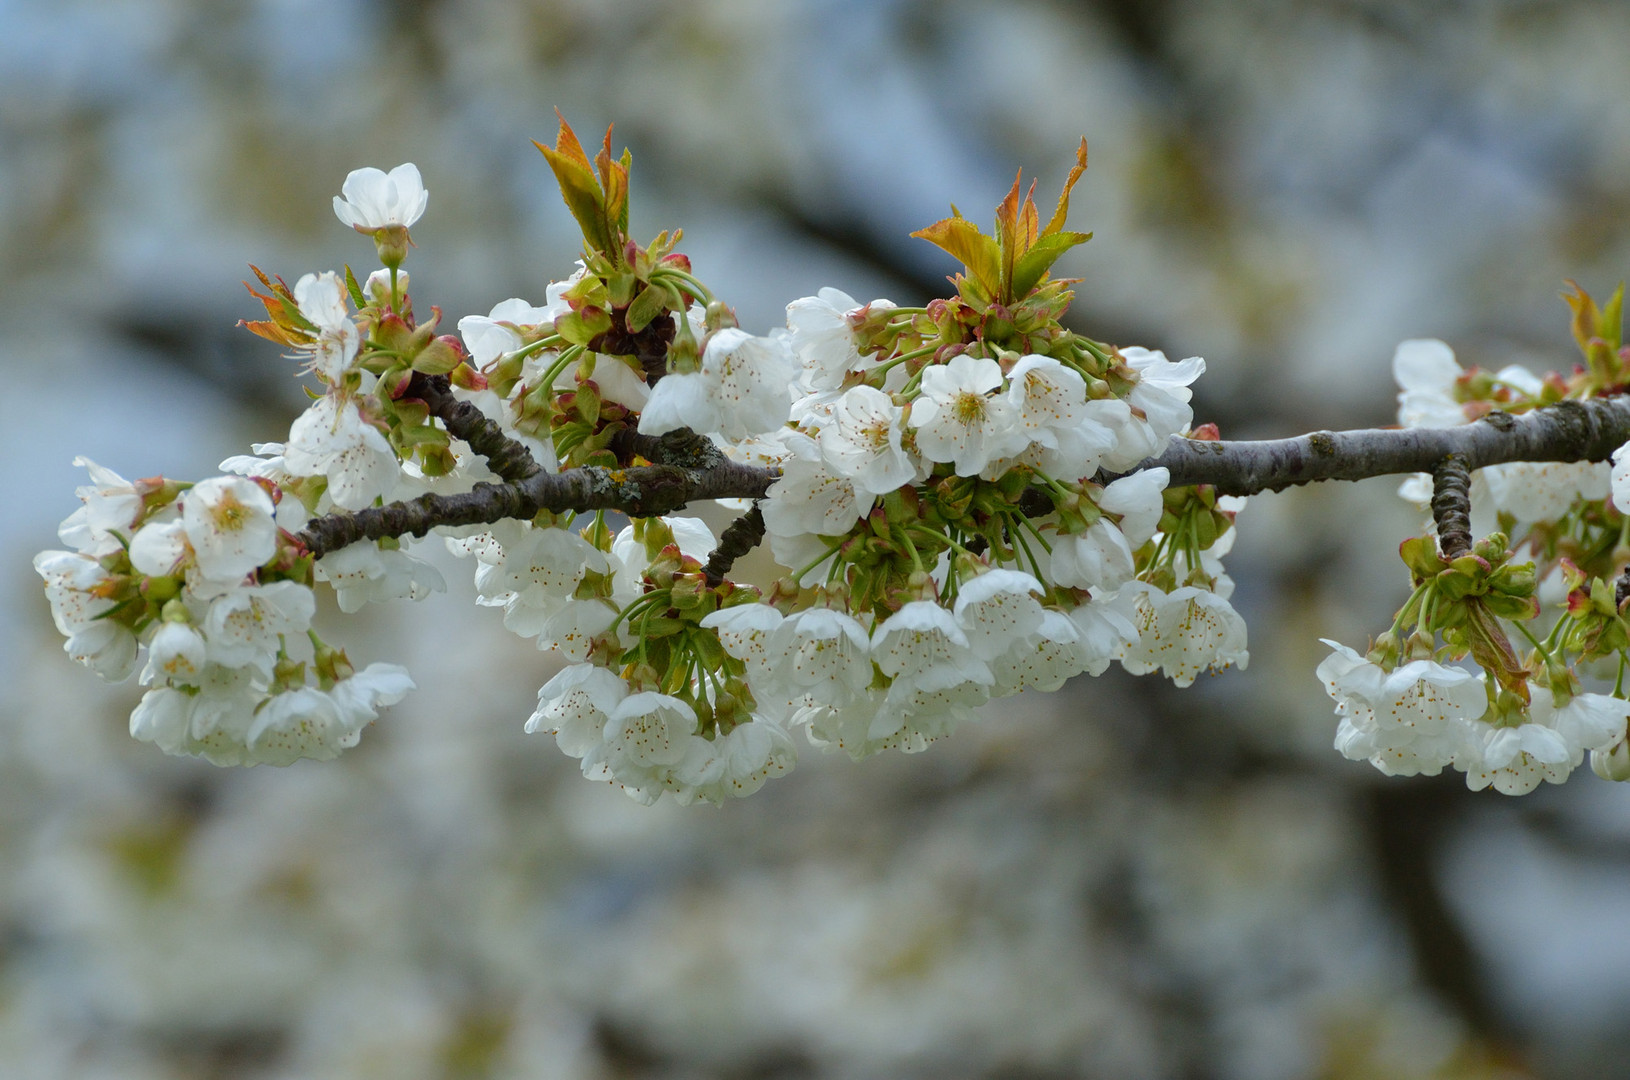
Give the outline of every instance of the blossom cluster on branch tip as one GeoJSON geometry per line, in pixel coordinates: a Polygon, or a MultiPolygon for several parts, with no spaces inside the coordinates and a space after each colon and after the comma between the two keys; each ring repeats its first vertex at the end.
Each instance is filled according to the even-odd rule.
{"type": "MultiPolygon", "coordinates": [[[[1448,766],[1465,774],[1468,787],[1522,795],[1542,782],[1561,783],[1591,753],[1593,769],[1606,779],[1630,779],[1624,675],[1630,664],[1623,578],[1630,560],[1630,496],[1629,442],[1607,462],[1512,462],[1479,469],[1465,486],[1428,473],[1406,480],[1399,493],[1422,508],[1466,521],[1472,508],[1493,510],[1497,530],[1477,542],[1434,537],[1449,518],[1434,521],[1429,533],[1400,547],[1414,589],[1389,630],[1374,641],[1366,657],[1337,642],[1317,672],[1340,717],[1335,747],[1350,760],[1367,760],[1386,775],[1435,775],[1448,766]],[[1612,693],[1584,692],[1584,681],[1595,675],[1612,684],[1612,693]],[[1478,672],[1446,663],[1468,657],[1478,672]],[[1514,555],[1525,546],[1534,558],[1522,563],[1514,555]]],[[[1573,330],[1584,359],[1569,375],[1538,376],[1518,365],[1491,372],[1462,368],[1446,343],[1414,339],[1400,344],[1394,359],[1401,426],[1454,428],[1497,412],[1512,414],[1619,393],[1630,375],[1630,352],[1621,342],[1621,288],[1604,308],[1574,285],[1564,296],[1574,313],[1573,330]]]]}
{"type": "Polygon", "coordinates": [[[1219,561],[1241,503],[1198,488],[1167,492],[1164,469],[1125,472],[1191,426],[1190,385],[1205,365],[1100,343],[1062,328],[1071,283],[1048,276],[1053,260],[1088,237],[1063,230],[1070,190],[1085,166],[1085,145],[1046,228],[1016,182],[988,236],[956,216],[919,233],[963,260],[954,295],[920,308],[859,301],[833,288],[788,304],[786,328],[754,335],[703,284],[669,232],[642,246],[627,237],[628,156],[589,155],[564,123],[553,146],[540,146],[586,239],[582,262],[538,302],[512,297],[440,334],[441,310],[416,313],[402,265],[429,197],[414,165],[353,171],[333,205],[341,222],[372,238],[382,265],[359,281],[350,269],[305,274],[292,286],[257,269],[251,291],[267,312],[248,329],[287,348],[319,390],[284,438],[222,462],[223,476],[188,484],[160,478],[130,483],[97,466],[61,536],[75,550],[44,553],[36,562],[70,655],[112,679],[140,670],[148,689],[131,720],[135,737],[226,765],[334,756],[412,685],[400,668],[376,663],[361,670],[311,631],[314,587],[327,582],[345,613],[373,601],[422,598],[445,587],[436,570],[413,554],[404,508],[413,505],[453,553],[473,559],[478,604],[501,608],[504,627],[569,661],[543,688],[526,731],[549,731],[589,776],[616,783],[640,800],[718,801],[747,793],[793,766],[797,728],[814,744],[860,757],[885,749],[918,750],[952,730],[986,700],[1121,663],[1187,684],[1203,669],[1246,664],[1244,632],[1219,561]],[[650,495],[627,477],[691,477],[731,460],[759,499],[738,529],[745,550],[764,537],[778,566],[755,585],[732,579],[715,535],[696,517],[645,512],[650,495]],[[538,509],[533,482],[582,476],[585,505],[538,509]],[[368,538],[331,551],[311,538],[343,519],[368,538]]]}
{"type": "MultiPolygon", "coordinates": [[[[130,722],[136,738],[225,765],[334,757],[414,684],[395,664],[357,666],[311,629],[318,584],[333,588],[340,611],[443,591],[442,576],[412,548],[427,533],[473,565],[477,603],[502,609],[503,626],[567,662],[542,688],[525,731],[550,734],[583,771],[640,799],[722,803],[792,769],[800,740],[859,758],[885,750],[919,751],[972,718],[987,700],[1121,666],[1188,686],[1204,671],[1247,665],[1246,634],[1223,563],[1243,501],[1202,484],[1171,489],[1169,471],[1149,463],[1175,436],[1216,441],[1214,426],[1194,427],[1190,391],[1205,362],[1103,343],[1062,325],[1074,282],[1051,276],[1053,262],[1089,236],[1065,230],[1070,193],[1085,167],[1085,143],[1047,225],[1016,180],[988,235],[957,213],[917,233],[962,262],[951,294],[919,307],[858,300],[832,287],[788,304],[785,327],[752,334],[702,282],[670,232],[641,245],[628,236],[628,154],[612,157],[609,135],[592,159],[564,121],[553,146],[539,145],[586,240],[579,267],[536,299],[509,298],[443,332],[440,308],[416,311],[402,265],[429,197],[415,166],[352,172],[334,206],[340,221],[373,239],[381,266],[359,280],[350,268],[306,274],[292,286],[257,269],[251,290],[267,314],[247,328],[287,349],[316,390],[284,439],[227,459],[213,479],[128,481],[96,465],[60,535],[67,548],[35,559],[68,654],[109,679],[138,675],[147,689],[130,722]],[[744,513],[720,539],[684,505],[704,497],[744,513]],[[734,564],[762,540],[769,555],[744,575],[734,564]]],[[[1603,775],[1630,774],[1622,684],[1627,628],[1608,578],[1630,560],[1625,489],[1607,465],[1511,465],[1481,470],[1474,486],[1504,528],[1467,551],[1441,552],[1429,536],[1404,545],[1415,589],[1395,625],[1364,658],[1340,645],[1318,672],[1341,715],[1338,749],[1396,775],[1460,768],[1472,784],[1512,792],[1564,777],[1590,751],[1603,775]],[[1522,625],[1538,613],[1536,578],[1553,581],[1565,608],[1540,641],[1522,625]],[[1615,694],[1584,693],[1582,679],[1618,658],[1615,694]],[[1517,562],[1508,536],[1521,526],[1538,564],[1517,562]],[[1512,646],[1511,625],[1533,641],[1531,653],[1512,646]],[[1469,655],[1484,675],[1448,664],[1469,655]]],[[[1406,342],[1397,354],[1403,421],[1442,425],[1599,394],[1629,382],[1615,320],[1579,292],[1573,302],[1587,363],[1571,378],[1462,372],[1441,342],[1406,342]]]]}

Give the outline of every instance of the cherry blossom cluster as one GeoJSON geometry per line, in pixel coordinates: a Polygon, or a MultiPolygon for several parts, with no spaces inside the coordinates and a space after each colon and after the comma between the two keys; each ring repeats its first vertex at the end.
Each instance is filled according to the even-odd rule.
{"type": "MultiPolygon", "coordinates": [[[[1448,766],[1464,773],[1469,787],[1522,795],[1544,781],[1560,784],[1590,753],[1593,769],[1605,779],[1630,779],[1625,678],[1630,625],[1625,620],[1630,542],[1630,442],[1605,462],[1511,462],[1488,466],[1457,482],[1452,467],[1406,480],[1399,494],[1434,513],[1433,532],[1401,546],[1414,586],[1408,601],[1365,657],[1336,642],[1317,672],[1341,717],[1335,747],[1349,759],[1369,761],[1386,775],[1436,774],[1448,766]],[[1468,510],[1493,510],[1495,531],[1472,544],[1468,510]],[[1593,678],[1612,693],[1584,691],[1593,678]],[[1532,559],[1519,563],[1515,554],[1526,546],[1532,559]],[[1476,672],[1450,662],[1469,657],[1476,672]]],[[[1617,394],[1630,379],[1630,350],[1621,347],[1621,290],[1602,308],[1576,285],[1565,296],[1574,312],[1573,329],[1584,359],[1569,373],[1540,377],[1517,365],[1494,372],[1462,368],[1443,341],[1411,340],[1399,345],[1394,362],[1401,425],[1407,428],[1455,428],[1498,413],[1516,415],[1617,394]]]]}
{"type": "Polygon", "coordinates": [[[857,301],[833,288],[788,304],[786,328],[749,334],[696,276],[669,232],[642,246],[627,237],[627,156],[588,155],[564,123],[554,147],[540,146],[585,237],[584,259],[538,303],[513,297],[441,334],[441,310],[416,315],[402,266],[429,198],[415,166],[353,171],[334,207],[341,222],[373,240],[381,266],[360,281],[349,269],[285,280],[255,271],[266,318],[247,327],[288,350],[316,388],[285,439],[221,463],[224,475],[190,484],[162,478],[130,482],[96,466],[60,536],[71,548],[35,560],[70,655],[110,679],[140,671],[147,690],[131,719],[131,733],[168,751],[235,765],[334,756],[413,685],[402,668],[377,662],[361,670],[311,631],[318,582],[333,588],[340,610],[443,590],[441,575],[410,551],[412,538],[434,531],[454,554],[474,560],[477,603],[502,608],[503,625],[568,663],[543,686],[526,730],[549,732],[588,776],[618,784],[639,800],[719,801],[748,793],[794,765],[796,728],[813,744],[861,757],[885,749],[922,750],[990,699],[1103,671],[1113,661],[1187,685],[1205,670],[1246,664],[1245,631],[1221,565],[1241,503],[1203,486],[1167,490],[1166,470],[1138,466],[1176,435],[1216,439],[1215,428],[1193,430],[1189,388],[1205,364],[1099,342],[1062,328],[1071,283],[1048,275],[1056,257],[1088,237],[1063,229],[1070,190],[1085,168],[1085,146],[1046,227],[1016,181],[988,236],[957,215],[918,233],[963,261],[954,296],[920,307],[857,301]],[[742,515],[721,537],[679,509],[695,499],[682,486],[709,475],[730,479],[708,490],[742,515]],[[766,538],[771,559],[752,582],[728,577],[736,561],[766,538]]]}
{"type": "Polygon", "coordinates": [[[130,718],[131,734],[167,752],[200,755],[218,764],[289,763],[302,757],[331,758],[355,743],[381,707],[396,703],[414,685],[402,667],[378,662],[356,671],[343,651],[326,644],[309,629],[316,602],[309,583],[310,565],[280,528],[277,488],[239,476],[219,476],[188,485],[160,479],[132,481],[82,458],[93,482],[77,490],[83,505],[62,524],[58,534],[73,549],[42,552],[34,561],[69,655],[111,681],[126,678],[136,670],[142,645],[146,647],[139,678],[148,689],[130,718]],[[310,659],[297,661],[287,650],[289,637],[310,639],[310,659]]]}

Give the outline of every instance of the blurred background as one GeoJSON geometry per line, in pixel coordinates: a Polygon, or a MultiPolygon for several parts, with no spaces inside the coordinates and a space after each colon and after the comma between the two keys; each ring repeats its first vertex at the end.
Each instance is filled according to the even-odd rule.
{"type": "Polygon", "coordinates": [[[570,273],[578,236],[530,139],[552,140],[557,105],[589,142],[610,122],[634,154],[634,234],[682,225],[696,270],[756,333],[782,322],[784,303],[826,285],[914,304],[944,292],[949,259],[906,234],[958,207],[984,221],[1022,164],[1048,206],[1083,134],[1092,150],[1071,223],[1098,236],[1061,265],[1081,280],[1072,324],[1106,340],[1208,358],[1195,412],[1237,438],[1391,422],[1391,350],[1404,337],[1443,337],[1466,363],[1571,366],[1562,279],[1606,294],[1630,263],[1630,23],[1620,2],[1337,0],[779,0],[0,0],[0,417],[14,463],[0,480],[0,1075],[28,1078],[1076,1078],[1630,1077],[1630,790],[1588,775],[1520,800],[1465,792],[1458,777],[1390,781],[1330,750],[1335,720],[1313,674],[1324,635],[1362,646],[1406,595],[1395,544],[1418,526],[1389,479],[1253,499],[1230,565],[1252,633],[1251,664],[1183,691],[1114,673],[1004,706],[925,754],[852,763],[807,750],[796,773],[725,809],[636,806],[520,727],[554,664],[471,603],[470,564],[450,564],[448,594],[364,613],[340,636],[356,659],[406,662],[421,686],[339,762],[237,772],[165,757],[124,734],[137,686],[106,686],[65,659],[28,560],[73,507],[79,453],[127,475],[205,476],[250,442],[279,438],[303,403],[288,360],[234,324],[257,310],[240,285],[250,261],[277,275],[372,264],[371,245],[336,223],[328,204],[349,169],[416,161],[432,195],[408,265],[419,310],[438,303],[452,322],[570,273]]]}

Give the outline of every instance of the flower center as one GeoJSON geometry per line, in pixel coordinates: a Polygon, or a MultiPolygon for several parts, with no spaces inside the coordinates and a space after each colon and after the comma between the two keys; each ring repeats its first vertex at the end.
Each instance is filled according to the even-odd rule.
{"type": "Polygon", "coordinates": [[[223,532],[239,532],[249,523],[250,511],[230,492],[226,492],[211,511],[211,517],[217,529],[223,532]]]}
{"type": "Polygon", "coordinates": [[[957,422],[967,427],[972,427],[982,423],[988,414],[987,400],[981,395],[966,391],[957,395],[952,406],[952,412],[957,422]]]}

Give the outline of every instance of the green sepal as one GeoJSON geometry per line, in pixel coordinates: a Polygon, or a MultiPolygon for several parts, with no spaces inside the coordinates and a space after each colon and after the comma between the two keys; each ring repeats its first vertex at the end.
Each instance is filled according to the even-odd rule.
{"type": "Polygon", "coordinates": [[[614,324],[610,313],[603,309],[595,307],[586,307],[580,310],[570,311],[558,317],[555,322],[556,332],[569,343],[587,346],[596,338],[612,329],[614,324]]]}
{"type": "Polygon", "coordinates": [[[636,334],[643,330],[659,315],[665,310],[680,306],[666,288],[655,285],[649,285],[635,297],[625,311],[625,324],[630,333],[636,334]]]}
{"type": "Polygon", "coordinates": [[[1407,539],[1400,544],[1399,555],[1413,574],[1416,584],[1435,576],[1444,568],[1445,564],[1433,540],[1424,536],[1407,539]]]}

